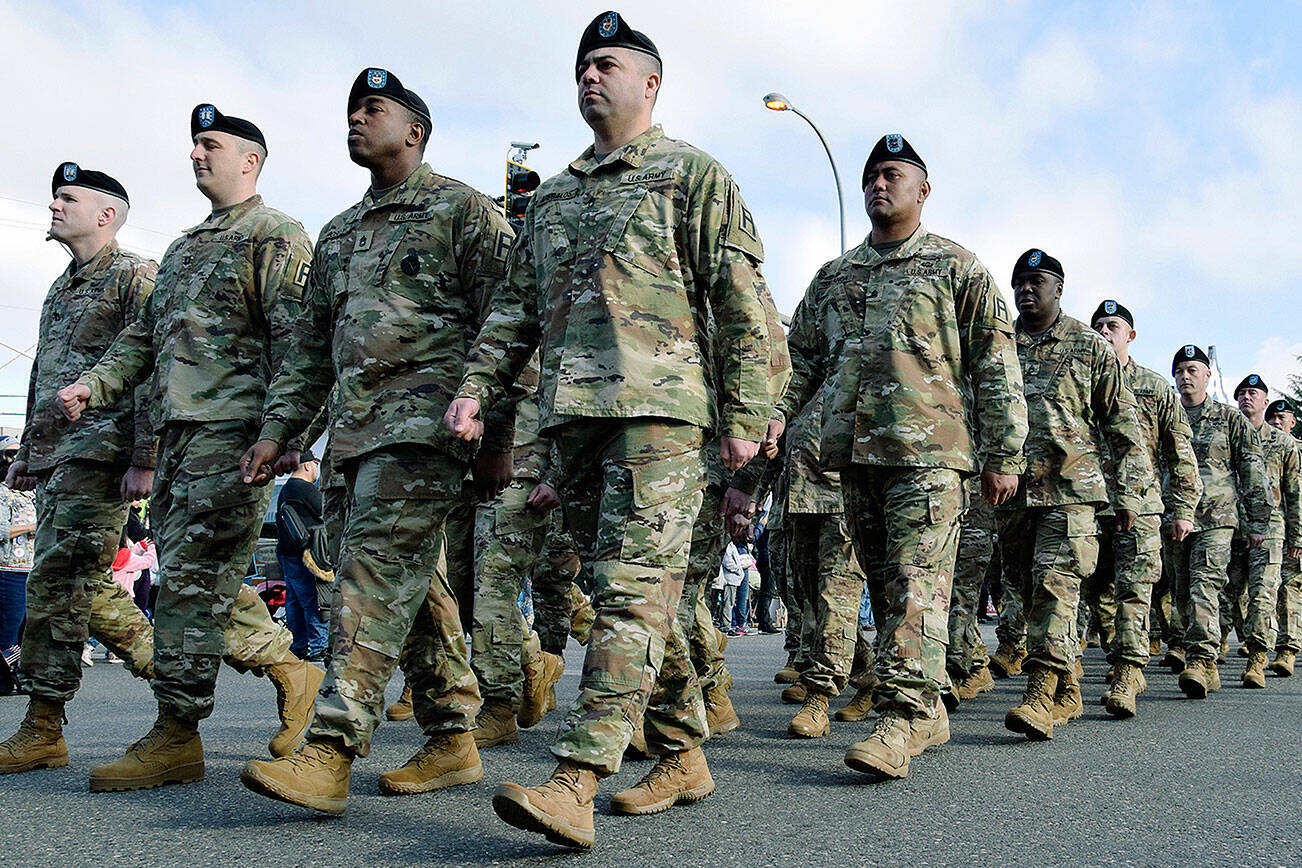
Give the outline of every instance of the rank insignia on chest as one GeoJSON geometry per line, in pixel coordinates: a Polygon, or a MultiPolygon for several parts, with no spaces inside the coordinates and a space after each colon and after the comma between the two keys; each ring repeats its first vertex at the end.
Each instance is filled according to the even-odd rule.
{"type": "Polygon", "coordinates": [[[367,230],[357,234],[353,248],[355,252],[369,250],[371,246],[372,238],[372,231],[367,230]]]}

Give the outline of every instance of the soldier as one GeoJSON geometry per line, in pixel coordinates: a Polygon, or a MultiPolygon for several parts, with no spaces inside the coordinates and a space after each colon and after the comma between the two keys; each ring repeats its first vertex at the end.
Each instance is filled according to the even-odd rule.
{"type": "MultiPolygon", "coordinates": [[[[1282,566],[1282,573],[1277,605],[1278,625],[1276,656],[1269,667],[1272,672],[1282,677],[1287,677],[1293,674],[1297,654],[1302,650],[1302,559],[1286,554],[1282,566]]],[[[1295,415],[1286,401],[1281,398],[1268,405],[1265,414],[1266,421],[1278,430],[1291,436],[1296,423],[1295,415]]],[[[1299,442],[1294,438],[1295,446],[1299,442]]]]}
{"type": "Polygon", "coordinates": [[[990,671],[988,650],[980,635],[977,610],[983,584],[993,565],[997,538],[997,520],[993,507],[981,497],[979,477],[973,477],[967,481],[967,507],[963,515],[957,553],[948,623],[949,645],[947,656],[947,665],[955,695],[961,701],[969,701],[994,688],[994,680],[990,671]]]}
{"type": "Polygon", "coordinates": [[[718,431],[722,464],[734,472],[756,455],[773,404],[788,378],[785,341],[759,267],[763,248],[734,181],[716,161],[688,144],[666,138],[650,117],[661,79],[661,62],[654,44],[613,11],[596,16],[580,39],[575,68],[580,112],[594,133],[594,145],[536,191],[511,255],[511,263],[446,420],[454,435],[472,439],[478,432],[477,411],[494,403],[541,346],[541,426],[558,446],[558,478],[569,524],[593,581],[594,622],[577,700],[551,749],[560,761],[550,780],[532,789],[504,782],[493,796],[494,811],[508,823],[574,848],[593,845],[593,802],[599,778],[617,772],[635,721],[643,715],[648,747],[660,760],[639,784],[611,799],[616,813],[645,814],[706,797],[715,789],[700,746],[707,733],[704,707],[692,666],[681,667],[679,684],[661,684],[667,703],[647,710],[649,695],[668,654],[687,655],[677,610],[688,564],[691,531],[703,499],[705,430],[718,431]]]}
{"type": "Polygon", "coordinates": [[[1220,642],[1219,599],[1226,584],[1231,545],[1235,530],[1242,524],[1247,551],[1258,548],[1265,540],[1273,504],[1266,478],[1260,440],[1242,414],[1206,397],[1211,373],[1209,357],[1198,347],[1189,343],[1176,352],[1171,366],[1183,409],[1192,431],[1191,442],[1197,459],[1204,490],[1195,513],[1193,530],[1184,540],[1167,539],[1164,559],[1172,566],[1174,605],[1180,608],[1185,629],[1184,646],[1186,661],[1179,677],[1179,686],[1189,698],[1201,699],[1221,686],[1216,660],[1220,642]]]}
{"type": "Polygon", "coordinates": [[[862,176],[864,203],[873,228],[865,242],[819,269],[795,313],[789,335],[794,371],[791,386],[778,407],[778,428],[824,388],[820,454],[822,465],[839,471],[856,554],[881,609],[875,611],[878,632],[873,705],[879,716],[870,737],[848,748],[847,766],[879,778],[905,778],[912,757],[949,740],[948,716],[939,699],[944,688],[949,598],[964,500],[963,477],[981,473],[984,497],[997,504],[1012,496],[1023,464],[1021,450],[1026,431],[1025,409],[1007,308],[991,276],[971,252],[921,226],[921,210],[931,190],[924,161],[900,134],[882,136],[870,152],[862,176]]]}
{"type": "MultiPolygon", "coordinates": [[[[1234,393],[1241,412],[1259,435],[1267,483],[1271,491],[1273,507],[1263,545],[1247,550],[1241,530],[1237,531],[1231,545],[1227,585],[1222,598],[1222,636],[1233,624],[1237,627],[1248,653],[1248,661],[1241,679],[1245,687],[1264,688],[1268,651],[1276,647],[1276,614],[1282,562],[1285,557],[1295,561],[1302,556],[1302,522],[1299,513],[1299,455],[1293,437],[1265,423],[1268,387],[1258,374],[1249,374],[1236,388],[1234,393]]],[[[1247,524],[1246,503],[1239,501],[1240,529],[1247,524]]]]}
{"type": "Polygon", "coordinates": [[[261,360],[275,351],[298,310],[297,270],[309,268],[301,227],[261,204],[254,187],[266,153],[262,135],[251,123],[223,116],[210,105],[197,107],[191,118],[196,183],[215,208],[212,217],[171,245],[155,283],[155,265],[119,249],[113,239],[127,215],[126,191],[113,186],[98,210],[87,212],[82,170],[67,162],[56,172],[51,235],[67,243],[75,259],[48,295],[29,400],[25,461],[40,482],[46,527],[36,591],[31,667],[41,698],[60,705],[72,698],[80,678],[78,656],[87,631],[127,659],[136,675],[152,678],[161,713],[150,736],[133,745],[122,759],[91,771],[92,791],[138,789],[203,778],[203,751],[196,724],[211,712],[216,672],[223,655],[238,670],[268,674],[276,687],[283,727],[269,746],[277,756],[292,751],[305,726],[322,671],[291,654],[289,633],[272,621],[263,601],[242,580],[267,505],[244,492],[216,449],[262,405],[261,360]],[[129,501],[149,493],[156,432],[162,435],[161,459],[151,504],[162,575],[153,629],[109,573],[129,501]],[[96,411],[79,426],[56,424],[52,406],[55,390],[83,371],[89,372],[60,393],[58,404],[75,419],[87,404],[96,411]]]}
{"type": "MultiPolygon", "coordinates": [[[[353,759],[369,753],[387,685],[400,656],[412,691],[414,715],[429,739],[404,767],[380,775],[380,792],[391,795],[416,793],[478,781],[483,773],[472,731],[481,700],[469,662],[452,574],[452,558],[440,569],[444,520],[465,498],[462,487],[472,450],[443,431],[439,414],[456,387],[469,346],[504,266],[512,234],[500,211],[481,193],[434,172],[422,158],[433,125],[427,104],[388,70],[373,68],[360,72],[347,97],[349,158],[370,172],[371,184],[360,202],[329,221],[319,237],[304,323],[270,388],[260,438],[243,457],[247,480],[256,483],[290,438],[315,415],[320,396],[330,394],[331,451],[346,476],[350,505],[345,521],[338,574],[341,604],[332,634],[333,658],[306,741],[296,754],[277,761],[247,763],[240,780],[259,794],[329,813],[345,811],[353,759]]],[[[496,425],[475,472],[494,496],[510,481],[511,426],[496,425]]]]}
{"type": "Polygon", "coordinates": [[[1119,360],[1108,343],[1088,327],[1060,310],[1065,275],[1058,260],[1035,248],[1019,256],[1011,278],[1019,314],[1015,327],[1031,427],[1026,443],[1027,468],[1017,498],[999,515],[999,534],[1005,583],[1021,591],[1027,628],[1026,689],[1020,704],[1005,713],[1005,727],[1035,740],[1051,739],[1055,727],[1082,714],[1076,622],[1081,582],[1095,570],[1099,547],[1096,508],[1111,501],[1117,532],[1131,532],[1140,511],[1143,486],[1154,473],[1144,451],[1132,394],[1126,385],[1119,360]]]}
{"type": "Polygon", "coordinates": [[[1194,513],[1202,488],[1190,439],[1191,433],[1175,392],[1162,375],[1136,364],[1129,354],[1129,344],[1137,337],[1132,313],[1116,300],[1103,300],[1092,316],[1092,327],[1111,344],[1121,365],[1123,378],[1134,396],[1143,446],[1156,475],[1141,480],[1140,510],[1131,531],[1116,531],[1114,522],[1100,522],[1101,562],[1109,551],[1116,610],[1114,636],[1107,653],[1113,676],[1102,702],[1113,717],[1124,718],[1135,716],[1137,695],[1147,689],[1143,669],[1149,660],[1150,646],[1148,627],[1154,588],[1162,574],[1162,514],[1167,513],[1169,538],[1180,542],[1192,532],[1194,513]]]}

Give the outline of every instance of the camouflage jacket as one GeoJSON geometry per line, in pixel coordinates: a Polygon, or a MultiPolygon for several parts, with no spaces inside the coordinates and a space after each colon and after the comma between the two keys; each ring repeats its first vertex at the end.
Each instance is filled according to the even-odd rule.
{"type": "Polygon", "coordinates": [[[1064,313],[1050,327],[1036,336],[1024,330],[1020,317],[1016,324],[1017,351],[1021,364],[1030,428],[1025,447],[1027,466],[1015,505],[1033,507],[1110,502],[1114,509],[1143,513],[1143,490],[1156,478],[1147,456],[1133,398],[1113,348],[1095,331],[1064,313]],[[1105,473],[1103,455],[1105,449],[1111,460],[1105,473]]]}
{"type": "Polygon", "coordinates": [[[1191,443],[1197,458],[1204,491],[1194,518],[1196,531],[1218,528],[1239,528],[1239,504],[1244,506],[1244,533],[1267,534],[1273,502],[1265,476],[1265,466],[1260,440],[1248,421],[1238,410],[1208,398],[1201,406],[1201,414],[1195,419],[1190,407],[1183,407],[1192,431],[1191,443]]]}
{"type": "MultiPolygon", "coordinates": [[[[441,419],[460,381],[468,349],[502,274],[513,235],[501,212],[482,194],[421,164],[402,184],[377,198],[373,190],[324,226],[317,245],[305,313],[291,350],[269,389],[261,436],[282,443],[303,430],[329,395],[330,441],[335,461],[344,461],[393,444],[425,444],[465,461],[472,448],[449,435],[441,419]]],[[[511,452],[513,433],[509,425],[490,425],[484,446],[498,452],[511,452]]]]}
{"type": "Polygon", "coordinates": [[[90,388],[90,408],[104,407],[153,373],[152,418],[156,429],[169,422],[258,421],[264,402],[267,384],[289,346],[291,331],[301,312],[302,293],[311,272],[310,241],[302,226],[290,217],[266,206],[258,195],[230,208],[218,210],[171,244],[160,263],[155,286],[139,318],[119,334],[101,360],[77,381],[90,388]]]}
{"type": "MultiPolygon", "coordinates": [[[[1272,506],[1266,538],[1282,540],[1287,548],[1302,547],[1302,529],[1299,525],[1299,516],[1302,472],[1298,447],[1291,436],[1263,422],[1256,430],[1262,450],[1266,481],[1271,493],[1272,506]]],[[[1249,522],[1244,501],[1239,499],[1239,531],[1236,536],[1242,537],[1242,530],[1249,522]]]]}
{"type": "MultiPolygon", "coordinates": [[[[1170,519],[1193,520],[1202,489],[1196,457],[1190,444],[1191,432],[1185,415],[1180,408],[1178,395],[1165,378],[1153,370],[1138,365],[1130,358],[1122,369],[1124,378],[1135,399],[1136,413],[1145,452],[1155,473],[1141,480],[1141,515],[1165,515],[1170,519]]],[[[1110,476],[1116,473],[1110,459],[1106,466],[1110,476]]]]}
{"type": "Polygon", "coordinates": [[[155,441],[150,415],[150,395],[147,383],[130,393],[124,391],[101,412],[87,417],[82,424],[69,426],[54,405],[54,394],[96,363],[121,331],[136,320],[155,284],[156,263],[120,249],[116,241],[110,241],[80,269],[73,261],[51,287],[42,308],[38,343],[31,373],[27,404],[27,417],[18,458],[27,461],[32,471],[46,471],[69,459],[95,460],[121,466],[154,467],[155,441]]]}
{"type": "Polygon", "coordinates": [[[759,440],[788,378],[790,366],[779,318],[760,272],[762,245],[735,183],[718,162],[688,144],[665,137],[658,125],[599,160],[591,147],[562,173],[543,182],[530,202],[522,232],[512,249],[509,267],[467,366],[460,392],[488,407],[503,395],[538,346],[541,350],[541,425],[544,430],[575,417],[666,417],[713,429],[717,434],[759,440]]]}
{"type": "Polygon", "coordinates": [[[822,439],[821,430],[824,391],[820,390],[805,406],[793,420],[786,433],[786,514],[837,514],[844,511],[839,472],[825,468],[820,457],[822,439]]]}
{"type": "Polygon", "coordinates": [[[1022,448],[1027,432],[1026,410],[1007,307],[989,273],[969,251],[920,227],[899,247],[882,255],[867,241],[819,269],[794,315],[788,338],[793,368],[792,382],[778,409],[787,420],[793,418],[821,387],[826,389],[822,426],[821,460],[826,467],[840,469],[852,463],[892,466],[947,467],[966,474],[985,469],[1018,474],[1024,467],[1022,448]],[[968,429],[976,433],[979,452],[968,429]]]}
{"type": "Polygon", "coordinates": [[[20,571],[32,569],[34,561],[35,532],[11,536],[11,529],[16,526],[36,524],[35,496],[29,491],[15,491],[0,483],[0,568],[20,571]]]}

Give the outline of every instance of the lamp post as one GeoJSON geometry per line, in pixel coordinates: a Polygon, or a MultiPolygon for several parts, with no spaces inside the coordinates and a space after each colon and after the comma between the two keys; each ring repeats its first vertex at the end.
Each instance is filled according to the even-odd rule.
{"type": "Polygon", "coordinates": [[[824,148],[830,162],[836,186],[840,227],[841,252],[844,253],[846,249],[845,222],[844,206],[841,185],[836,164],[829,146],[822,133],[810,118],[789,102],[787,98],[778,92],[771,92],[764,97],[764,104],[768,109],[776,111],[791,111],[807,122],[817,135],[824,148]]]}

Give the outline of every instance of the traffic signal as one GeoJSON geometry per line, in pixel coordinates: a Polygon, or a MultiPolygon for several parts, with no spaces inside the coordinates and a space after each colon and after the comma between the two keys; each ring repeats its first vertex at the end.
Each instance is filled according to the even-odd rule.
{"type": "Polygon", "coordinates": [[[517,233],[522,229],[528,201],[541,182],[539,175],[524,163],[528,151],[539,146],[535,144],[512,142],[513,152],[506,162],[505,194],[503,202],[505,215],[508,222],[517,233]]]}

